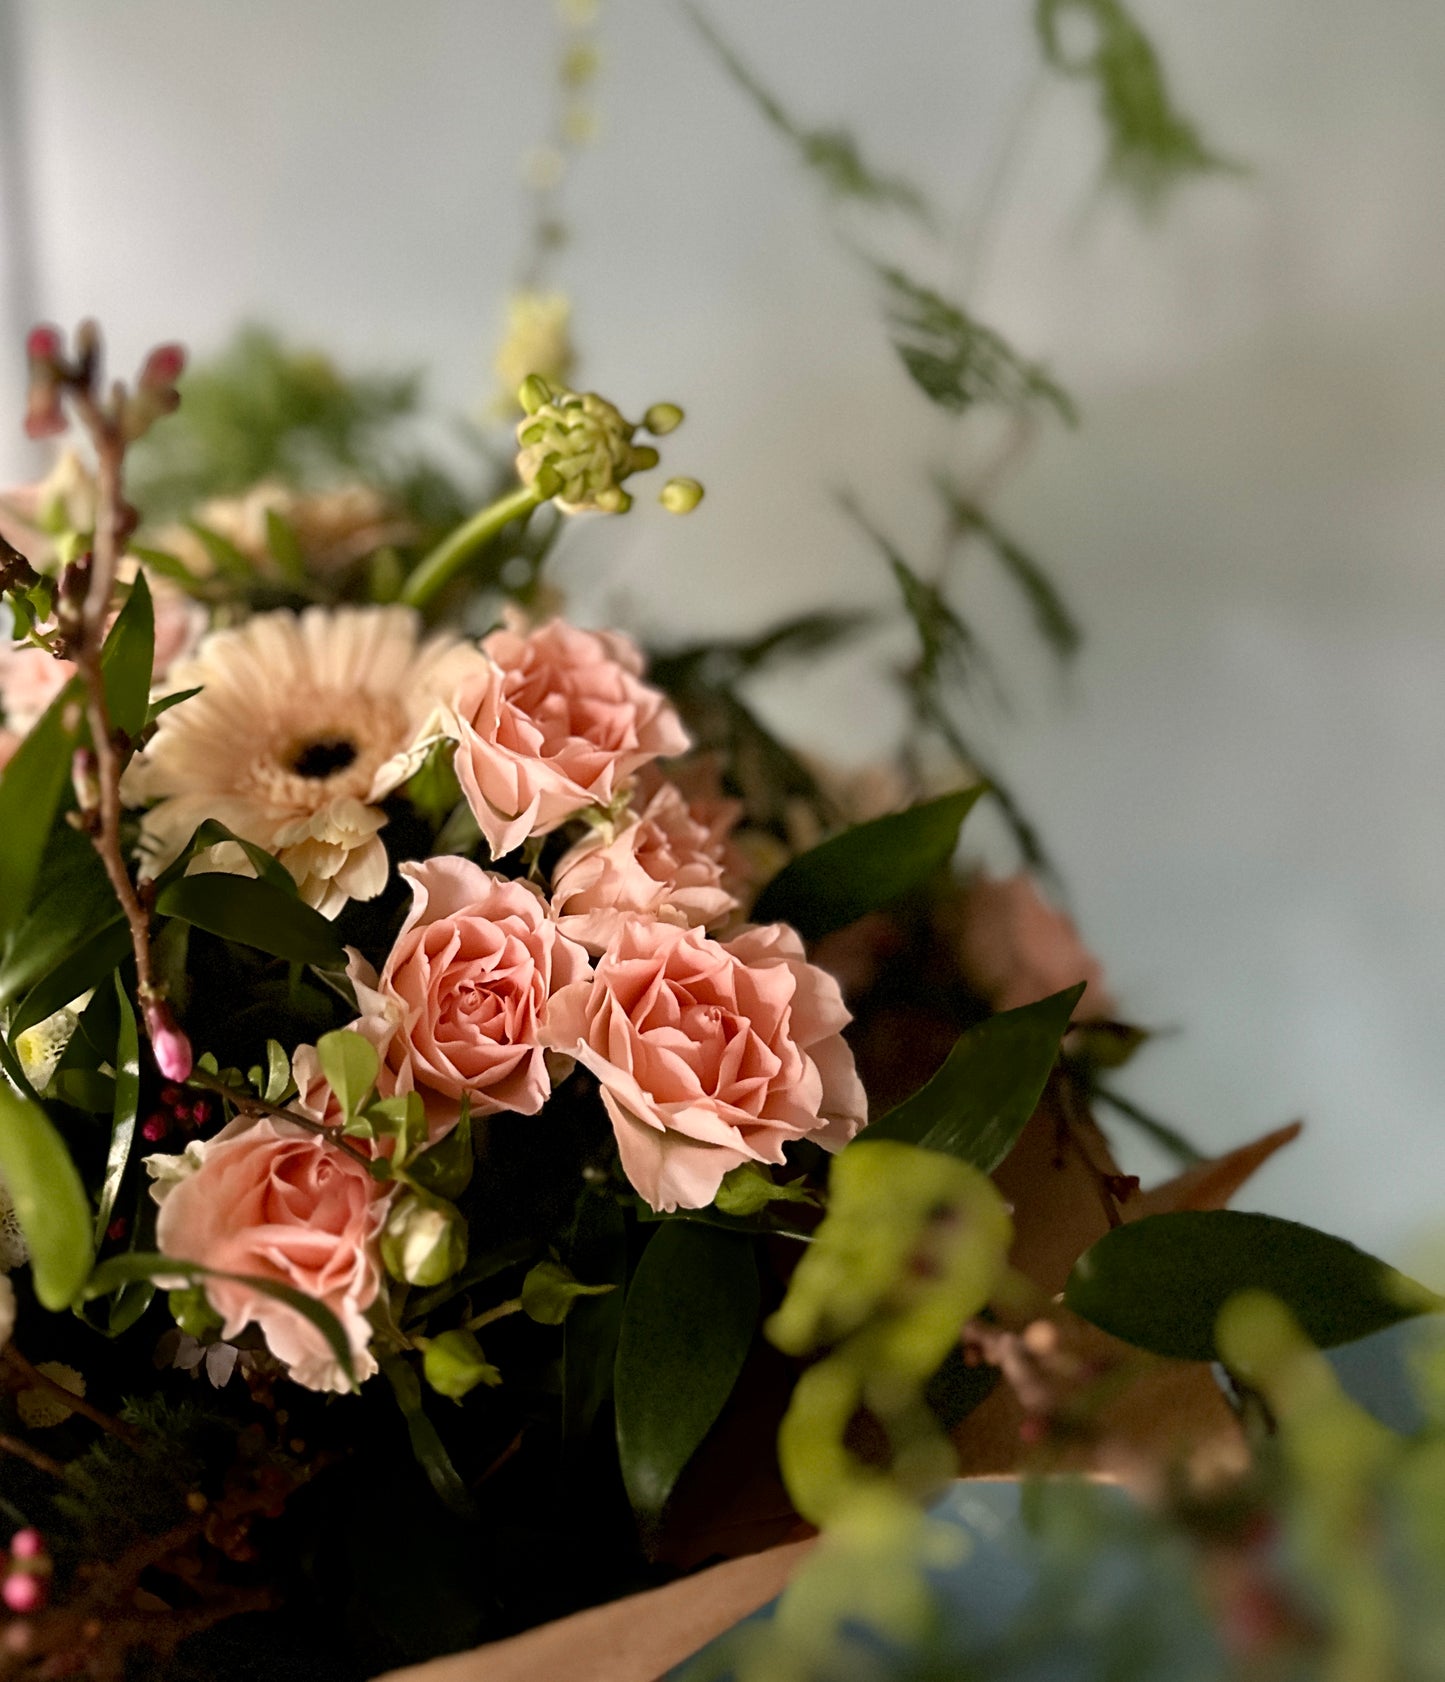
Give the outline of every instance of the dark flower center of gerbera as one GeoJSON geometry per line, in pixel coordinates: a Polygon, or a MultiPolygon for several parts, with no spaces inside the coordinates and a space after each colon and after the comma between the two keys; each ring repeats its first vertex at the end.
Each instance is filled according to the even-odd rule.
{"type": "Polygon", "coordinates": [[[290,769],[296,774],[306,779],[323,780],[351,766],[357,758],[357,749],[352,742],[344,738],[327,738],[300,744],[294,751],[290,761],[290,769]]]}

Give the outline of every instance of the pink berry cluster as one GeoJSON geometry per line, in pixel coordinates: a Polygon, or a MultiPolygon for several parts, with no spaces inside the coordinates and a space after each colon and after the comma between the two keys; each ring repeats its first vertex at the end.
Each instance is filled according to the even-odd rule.
{"type": "Polygon", "coordinates": [[[40,1532],[31,1526],[18,1531],[12,1536],[8,1553],[0,1557],[0,1572],[4,1573],[0,1586],[0,1599],[11,1612],[21,1615],[33,1614],[43,1609],[47,1602],[53,1565],[40,1532]]]}
{"type": "Polygon", "coordinates": [[[214,1103],[209,1097],[191,1094],[178,1084],[168,1083],[160,1088],[158,1106],[142,1122],[140,1130],[143,1139],[150,1144],[159,1144],[176,1132],[190,1136],[205,1128],[214,1116],[214,1103]]]}

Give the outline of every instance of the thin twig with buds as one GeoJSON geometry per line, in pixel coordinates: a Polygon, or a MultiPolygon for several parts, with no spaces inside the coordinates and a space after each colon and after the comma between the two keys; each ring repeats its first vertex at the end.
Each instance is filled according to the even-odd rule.
{"type": "Polygon", "coordinates": [[[150,939],[150,913],[129,873],[121,845],[121,777],[130,743],[117,739],[106,700],[102,656],[120,560],[137,518],[122,494],[126,447],[180,401],[174,385],[184,366],[183,353],[175,346],[162,346],[147,357],[134,393],[117,381],[104,398],[99,395],[100,335],[89,321],[76,331],[74,359],[66,358],[59,333],[48,327],[36,328],[28,343],[31,383],[26,429],[35,437],[64,430],[66,399],[89,437],[96,456],[97,502],[93,552],[70,570],[72,590],[85,589],[76,606],[69,606],[62,580],[62,625],[67,651],[84,686],[91,744],[76,754],[74,780],[83,819],[128,924],[137,972],[137,992],[148,1036],[163,1074],[181,1080],[190,1071],[190,1050],[155,982],[150,939]]]}

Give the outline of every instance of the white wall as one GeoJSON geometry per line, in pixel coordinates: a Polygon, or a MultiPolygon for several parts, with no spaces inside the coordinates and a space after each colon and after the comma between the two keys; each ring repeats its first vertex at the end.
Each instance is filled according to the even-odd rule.
{"type": "MultiPolygon", "coordinates": [[[[1024,138],[974,302],[1027,349],[1048,355],[1087,412],[1080,434],[1049,433],[999,509],[1060,571],[1092,636],[1079,677],[1059,694],[1005,599],[979,574],[978,611],[999,623],[1025,705],[994,731],[1014,778],[1062,857],[1082,922],[1139,1016],[1187,1031],[1152,1050],[1132,1089],[1221,1145],[1301,1113],[1313,1123],[1306,1143],[1262,1177],[1254,1200],[1401,1255],[1408,1235],[1445,1212],[1438,1003],[1445,991],[1444,582],[1441,563],[1445,224],[1438,187],[1445,128],[1445,17],[1427,0],[1140,1],[1189,108],[1254,177],[1191,188],[1153,229],[1093,191],[1098,135],[1083,93],[1051,83],[1024,138]]],[[[446,404],[474,404],[523,221],[516,165],[546,122],[551,9],[514,0],[0,0],[19,29],[34,236],[33,294],[56,320],[96,311],[127,359],[162,335],[210,348],[240,316],[266,316],[366,361],[428,364],[446,404]]],[[[650,624],[677,630],[756,622],[805,604],[879,596],[876,561],[835,511],[833,489],[851,483],[903,542],[929,535],[922,471],[940,456],[968,465],[972,432],[930,414],[895,367],[862,276],[830,237],[815,195],[670,3],[605,0],[604,138],[577,175],[565,279],[576,295],[590,378],[630,406],[676,395],[691,411],[671,458],[708,481],[709,502],[689,523],[644,512],[574,542],[567,567],[583,601],[630,600],[650,624]]],[[[1025,0],[713,0],[712,13],[801,116],[853,123],[880,164],[914,173],[955,220],[976,204],[1034,68],[1025,0]]],[[[843,757],[881,747],[893,719],[855,669],[811,679],[791,704],[798,729],[843,757]]],[[[966,241],[937,276],[965,272],[966,241]]]]}

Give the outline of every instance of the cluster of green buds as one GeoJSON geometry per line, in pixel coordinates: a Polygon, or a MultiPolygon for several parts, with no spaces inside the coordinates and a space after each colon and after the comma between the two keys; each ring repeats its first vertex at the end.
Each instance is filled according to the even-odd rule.
{"type": "MultiPolygon", "coordinates": [[[[673,431],[684,420],[681,408],[669,403],[653,404],[640,422],[629,422],[611,402],[595,393],[580,394],[548,383],[535,373],[524,381],[517,395],[526,415],[516,430],[520,448],[515,463],[524,484],[568,514],[595,511],[617,514],[627,512],[634,500],[623,485],[633,474],[655,468],[661,459],[655,447],[633,442],[639,430],[660,437],[673,431]]],[[[672,513],[689,513],[702,499],[703,487],[693,479],[672,478],[663,487],[658,500],[672,513]]]]}

